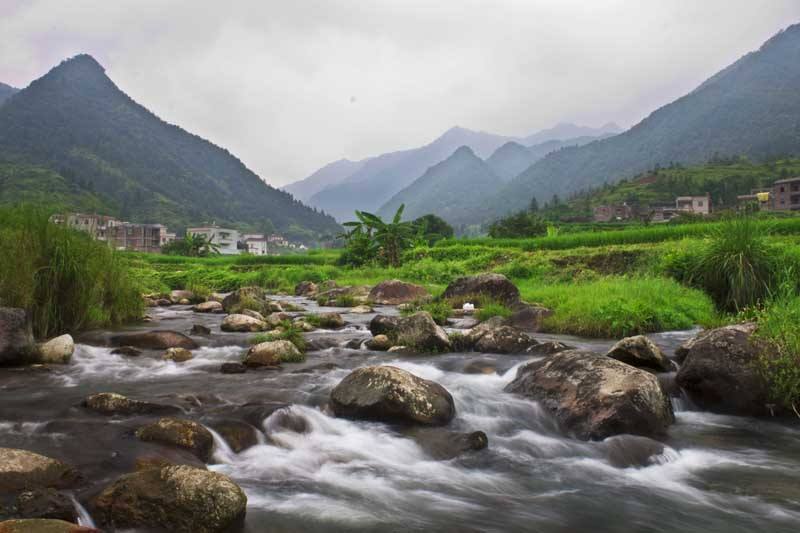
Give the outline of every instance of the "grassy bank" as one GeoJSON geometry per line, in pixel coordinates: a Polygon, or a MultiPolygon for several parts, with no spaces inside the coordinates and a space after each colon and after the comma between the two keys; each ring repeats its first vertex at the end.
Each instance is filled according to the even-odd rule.
{"type": "Polygon", "coordinates": [[[35,333],[39,338],[65,333],[72,333],[81,329],[119,324],[142,316],[143,311],[140,286],[128,274],[127,262],[105,245],[90,239],[88,235],[48,223],[48,212],[28,207],[0,209],[0,305],[25,308],[31,317],[35,333]]]}

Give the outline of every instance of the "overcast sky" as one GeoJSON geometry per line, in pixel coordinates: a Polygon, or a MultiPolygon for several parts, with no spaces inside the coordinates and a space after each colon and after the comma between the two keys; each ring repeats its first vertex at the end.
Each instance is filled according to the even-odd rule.
{"type": "Polygon", "coordinates": [[[566,120],[595,127],[612,120],[627,128],[657,108],[694,88],[704,79],[759,45],[779,30],[800,20],[800,0],[665,0],[661,1],[471,0],[318,0],[207,1],[199,0],[0,0],[0,81],[22,88],[66,57],[85,52],[95,56],[122,90],[164,119],[229,149],[271,184],[282,185],[306,176],[324,163],[344,157],[355,159],[426,143],[453,125],[511,135],[524,135],[566,120]]]}

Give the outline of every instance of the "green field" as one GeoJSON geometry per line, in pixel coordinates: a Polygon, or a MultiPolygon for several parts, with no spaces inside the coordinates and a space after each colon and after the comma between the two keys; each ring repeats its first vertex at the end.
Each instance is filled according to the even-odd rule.
{"type": "MultiPolygon", "coordinates": [[[[372,284],[393,278],[425,285],[434,295],[440,294],[449,282],[460,276],[486,272],[502,273],[518,285],[525,300],[542,304],[554,310],[554,315],[544,324],[549,331],[597,337],[610,337],[715,324],[734,319],[717,312],[709,296],[686,282],[685,266],[707,246],[709,237],[722,223],[698,223],[678,226],[656,226],[600,232],[571,233],[537,239],[479,239],[443,241],[432,247],[418,247],[405,251],[403,265],[395,268],[368,266],[355,268],[337,265],[339,250],[321,250],[292,256],[191,258],[127,253],[132,275],[151,293],[183,288],[205,291],[230,291],[242,286],[255,285],[277,292],[291,293],[296,284],[305,280],[315,281],[334,280],[341,285],[372,284]]],[[[800,217],[780,220],[756,220],[759,231],[768,232],[768,241],[783,264],[800,270],[800,217]]]]}

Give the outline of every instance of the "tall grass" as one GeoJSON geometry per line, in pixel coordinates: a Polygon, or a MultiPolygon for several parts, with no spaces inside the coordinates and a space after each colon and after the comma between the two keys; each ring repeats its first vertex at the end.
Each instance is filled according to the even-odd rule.
{"type": "Polygon", "coordinates": [[[798,407],[800,407],[800,299],[792,286],[755,314],[758,326],[755,336],[764,347],[759,362],[759,368],[769,386],[771,399],[783,407],[793,409],[799,417],[798,407]]]}
{"type": "Polygon", "coordinates": [[[40,338],[88,328],[117,324],[142,316],[143,304],[138,285],[129,278],[126,263],[105,244],[94,241],[86,234],[52,224],[48,220],[48,213],[40,209],[28,206],[0,208],[0,303],[5,306],[25,308],[32,318],[34,333],[40,338]]]}

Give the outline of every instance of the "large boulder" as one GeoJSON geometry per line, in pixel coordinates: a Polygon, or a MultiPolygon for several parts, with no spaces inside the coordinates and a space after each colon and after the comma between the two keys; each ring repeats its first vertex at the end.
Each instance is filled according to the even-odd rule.
{"type": "Polygon", "coordinates": [[[314,282],[310,281],[302,281],[296,285],[294,292],[296,296],[312,297],[316,295],[318,291],[318,286],[314,282]]]}
{"type": "Polygon", "coordinates": [[[495,317],[485,322],[480,324],[468,332],[465,337],[465,347],[471,346],[476,351],[485,353],[514,354],[525,353],[539,343],[521,330],[504,324],[503,320],[499,317],[495,317]]]}
{"type": "Polygon", "coordinates": [[[140,332],[122,334],[111,337],[111,343],[115,346],[129,346],[137,348],[159,350],[165,350],[169,348],[177,347],[184,348],[189,350],[198,348],[197,343],[186,335],[175,331],[163,330],[140,332]]]}
{"type": "Polygon", "coordinates": [[[367,303],[369,293],[371,289],[369,286],[349,286],[347,287],[337,287],[318,293],[316,298],[319,305],[326,306],[336,306],[353,307],[358,305],[367,303]]]}
{"type": "Polygon", "coordinates": [[[72,336],[68,334],[64,334],[37,345],[35,361],[39,363],[50,364],[66,364],[70,362],[75,346],[72,336]]]}
{"type": "Polygon", "coordinates": [[[755,324],[741,324],[704,331],[691,341],[685,359],[676,376],[676,383],[684,390],[695,405],[702,409],[715,412],[754,416],[769,415],[769,401],[767,384],[759,372],[757,364],[761,351],[751,337],[755,329],[755,324]]]}
{"type": "Polygon", "coordinates": [[[180,303],[184,301],[193,301],[197,299],[195,295],[192,291],[186,290],[172,290],[169,299],[174,303],[180,303]]]}
{"type": "Polygon", "coordinates": [[[249,309],[260,312],[264,312],[266,304],[265,291],[258,287],[243,287],[227,295],[222,301],[223,310],[227,313],[239,313],[245,309],[249,309]]]}
{"type": "Polygon", "coordinates": [[[65,521],[56,519],[17,519],[0,522],[0,533],[100,533],[98,529],[79,525],[65,521]]]}
{"type": "Polygon", "coordinates": [[[29,519],[50,519],[63,520],[69,522],[75,522],[78,518],[75,506],[69,494],[52,488],[40,488],[22,492],[17,497],[14,504],[17,517],[29,519]]]}
{"type": "Polygon", "coordinates": [[[18,492],[23,490],[39,488],[67,488],[79,481],[80,477],[77,471],[72,467],[58,460],[25,450],[6,448],[0,448],[0,494],[18,492]]]}
{"type": "Polygon", "coordinates": [[[230,314],[225,317],[222,322],[220,327],[222,331],[231,332],[259,332],[268,329],[268,325],[264,321],[242,314],[230,314]]]}
{"type": "Polygon", "coordinates": [[[133,529],[152,529],[190,533],[213,533],[227,530],[243,519],[246,511],[247,498],[243,490],[225,475],[185,465],[146,469],[122,476],[101,492],[92,502],[93,515],[97,521],[112,530],[133,529]]]}
{"type": "Polygon", "coordinates": [[[371,366],[357,369],[344,378],[331,392],[331,407],[337,416],[352,418],[437,426],[448,424],[455,417],[455,407],[453,399],[449,392],[438,383],[420,378],[404,370],[390,366],[371,366]]]}
{"type": "Polygon", "coordinates": [[[213,449],[213,435],[202,425],[193,421],[168,417],[164,417],[155,422],[139,428],[136,432],[136,436],[143,441],[149,441],[176,446],[190,451],[204,462],[208,462],[211,457],[213,449]]]}
{"type": "Polygon", "coordinates": [[[448,285],[442,296],[446,300],[466,301],[479,297],[487,298],[511,306],[520,302],[520,293],[517,287],[502,274],[489,273],[474,276],[462,277],[457,279],[448,285]]]}
{"type": "Polygon", "coordinates": [[[11,365],[24,363],[34,350],[34,341],[31,324],[25,311],[17,308],[0,307],[0,365],[11,365]]]}
{"type": "Polygon", "coordinates": [[[246,354],[243,363],[249,367],[265,367],[278,365],[282,361],[290,362],[302,359],[302,354],[294,344],[287,340],[277,340],[275,341],[269,341],[257,344],[251,347],[246,354]]]}
{"type": "Polygon", "coordinates": [[[390,337],[395,335],[400,321],[400,317],[384,315],[377,315],[372,318],[369,324],[369,330],[374,336],[381,335],[385,335],[390,337]]]}
{"type": "Polygon", "coordinates": [[[327,329],[338,329],[344,327],[346,323],[342,316],[338,313],[332,312],[318,314],[316,319],[318,322],[319,327],[327,329]]]}
{"type": "Polygon", "coordinates": [[[629,337],[623,339],[618,342],[607,352],[607,356],[638,368],[650,369],[663,372],[672,370],[672,364],[657,345],[644,335],[629,337]]]}
{"type": "Polygon", "coordinates": [[[103,392],[90,395],[83,400],[83,406],[88,409],[104,415],[127,415],[150,414],[163,414],[180,412],[179,408],[172,406],[153,403],[139,400],[131,399],[116,393],[103,392]]]}
{"type": "Polygon", "coordinates": [[[437,326],[429,312],[421,311],[400,319],[395,334],[386,334],[397,345],[402,345],[420,352],[442,352],[450,350],[451,344],[447,334],[442,327],[437,326]]]}
{"type": "Polygon", "coordinates": [[[512,307],[512,314],[506,321],[507,325],[522,329],[536,332],[541,330],[545,319],[552,315],[553,311],[543,306],[518,303],[512,307]]]}
{"type": "Polygon", "coordinates": [[[380,334],[366,341],[366,345],[367,349],[375,351],[388,351],[392,346],[391,341],[387,335],[380,334]]]}
{"type": "Polygon", "coordinates": [[[404,282],[399,280],[388,280],[380,283],[371,289],[368,295],[368,300],[376,304],[385,305],[396,305],[418,301],[426,300],[430,298],[429,292],[422,286],[404,282]]]}
{"type": "Polygon", "coordinates": [[[543,407],[552,413],[564,429],[578,438],[586,440],[601,440],[607,437],[625,433],[646,436],[663,435],[674,420],[672,407],[657,378],[652,374],[599,354],[581,350],[568,350],[553,355],[545,359],[529,363],[518,370],[516,378],[505,388],[507,392],[518,393],[541,403],[543,407]]]}
{"type": "Polygon", "coordinates": [[[212,427],[223,439],[228,445],[234,453],[239,453],[244,450],[258,444],[258,430],[247,422],[240,420],[223,420],[213,424],[212,427]]]}
{"type": "Polygon", "coordinates": [[[192,309],[194,312],[201,313],[221,313],[224,311],[223,307],[221,303],[217,301],[210,300],[195,305],[192,309]]]}

